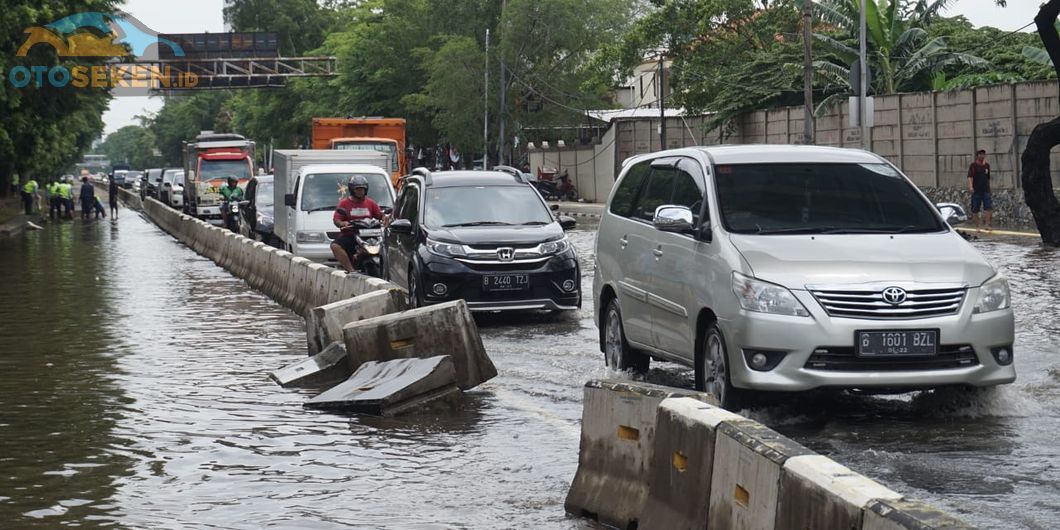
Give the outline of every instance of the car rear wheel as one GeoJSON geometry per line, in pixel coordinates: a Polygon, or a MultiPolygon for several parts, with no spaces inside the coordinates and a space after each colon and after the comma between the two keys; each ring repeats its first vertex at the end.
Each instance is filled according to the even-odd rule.
{"type": "Polygon", "coordinates": [[[729,359],[724,338],[716,323],[712,323],[707,330],[701,347],[702,351],[696,355],[695,384],[697,390],[708,393],[714,397],[723,408],[735,411],[739,410],[746,400],[746,393],[732,386],[730,374],[729,359]]]}
{"type": "Polygon", "coordinates": [[[613,298],[605,311],[605,318],[603,342],[606,366],[616,370],[627,370],[631,369],[636,372],[646,372],[649,366],[650,358],[643,353],[635,350],[628,344],[624,332],[618,300],[613,298]]]}

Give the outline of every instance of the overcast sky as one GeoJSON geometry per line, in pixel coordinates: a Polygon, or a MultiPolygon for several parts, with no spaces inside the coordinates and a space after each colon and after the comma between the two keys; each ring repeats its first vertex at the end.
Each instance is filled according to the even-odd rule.
{"type": "MultiPolygon", "coordinates": [[[[156,32],[171,33],[223,32],[223,0],[188,0],[170,1],[148,0],[126,0],[124,9],[156,32]]],[[[948,16],[963,15],[977,26],[989,25],[1007,31],[1019,28],[1032,21],[1041,0],[1008,0],[1009,7],[1003,9],[994,7],[991,0],[959,0],[944,14],[948,16]]],[[[104,116],[106,135],[124,126],[136,123],[135,115],[151,115],[161,107],[160,98],[136,97],[121,97],[112,100],[110,108],[104,116]]]]}

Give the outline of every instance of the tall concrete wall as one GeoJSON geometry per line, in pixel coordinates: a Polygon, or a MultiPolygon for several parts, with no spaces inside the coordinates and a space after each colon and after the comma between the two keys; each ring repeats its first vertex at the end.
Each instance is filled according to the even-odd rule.
{"type": "MultiPolygon", "coordinates": [[[[1020,156],[1034,127],[1060,115],[1060,92],[1055,80],[991,86],[958,91],[897,94],[875,98],[874,126],[871,131],[871,149],[897,165],[919,186],[926,189],[963,189],[967,187],[966,173],[977,149],[986,149],[993,170],[992,179],[995,190],[1019,190],[1020,156]]],[[[601,144],[597,146],[541,149],[531,152],[531,163],[568,169],[583,196],[589,201],[604,202],[623,161],[632,155],[659,151],[659,118],[616,118],[601,144]],[[591,157],[594,163],[590,169],[583,162],[591,157]],[[610,161],[605,147],[613,145],[610,161]]],[[[801,107],[787,107],[746,113],[731,124],[732,131],[704,130],[709,116],[690,116],[666,119],[667,148],[715,144],[802,143],[803,111],[801,107]]],[[[820,145],[861,148],[860,129],[848,126],[850,109],[845,102],[816,119],[816,143],[820,145]]],[[[1056,151],[1052,161],[1054,186],[1060,188],[1060,151],[1056,151]]]]}

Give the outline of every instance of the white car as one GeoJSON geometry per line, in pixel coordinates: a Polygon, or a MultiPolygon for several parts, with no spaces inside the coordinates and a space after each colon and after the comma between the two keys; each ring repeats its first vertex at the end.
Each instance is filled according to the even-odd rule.
{"type": "Polygon", "coordinates": [[[750,391],[799,391],[825,387],[895,392],[952,385],[983,387],[1014,382],[1016,375],[1013,363],[1014,321],[1007,280],[949,226],[938,210],[896,167],[877,155],[865,151],[806,146],[716,146],[659,152],[628,159],[608,200],[597,234],[594,306],[606,363],[615,368],[647,369],[650,357],[694,366],[696,386],[715,395],[725,407],[736,407],[750,391]]]}
{"type": "Polygon", "coordinates": [[[163,173],[159,189],[159,198],[161,202],[171,207],[179,209],[183,208],[183,193],[184,171],[177,169],[168,169],[163,173]]]}

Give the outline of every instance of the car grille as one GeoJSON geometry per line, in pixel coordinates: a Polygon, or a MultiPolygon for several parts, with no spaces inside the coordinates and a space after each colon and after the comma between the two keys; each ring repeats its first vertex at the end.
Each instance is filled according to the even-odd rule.
{"type": "Polygon", "coordinates": [[[979,360],[973,348],[969,345],[940,345],[938,354],[929,356],[917,356],[857,357],[853,347],[822,347],[816,348],[804,366],[806,369],[826,371],[859,372],[884,372],[958,369],[980,365],[979,360]]]}
{"type": "Polygon", "coordinates": [[[958,312],[967,290],[965,286],[939,287],[907,289],[905,300],[897,305],[885,301],[883,292],[885,288],[811,288],[810,292],[822,306],[829,316],[845,318],[890,319],[916,319],[952,315],[958,312]]]}

